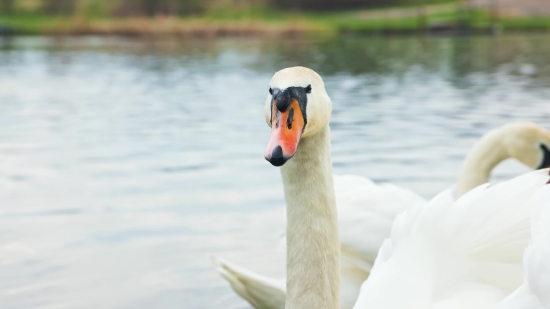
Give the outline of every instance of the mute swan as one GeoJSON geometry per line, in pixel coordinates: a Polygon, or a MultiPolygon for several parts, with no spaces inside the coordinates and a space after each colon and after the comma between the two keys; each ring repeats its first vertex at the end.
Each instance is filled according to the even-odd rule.
{"type": "MultiPolygon", "coordinates": [[[[328,120],[330,116],[331,101],[325,91],[321,78],[311,70],[303,68],[290,68],[278,72],[271,81],[270,95],[266,105],[266,120],[272,124],[272,134],[266,156],[274,165],[282,165],[296,153],[297,157],[281,168],[288,210],[292,210],[289,201],[299,205],[320,190],[311,185],[316,183],[324,187],[329,186],[332,181],[327,172],[331,171],[330,152],[330,144],[328,140],[328,120]],[[313,166],[313,162],[317,164],[318,173],[309,172],[304,166],[313,166]],[[295,183],[294,178],[305,178],[305,183],[295,183]],[[301,151],[296,152],[299,143],[301,151]],[[287,165],[295,166],[287,169],[287,165]]],[[[368,253],[356,260],[367,261],[359,265],[350,264],[352,280],[343,280],[351,282],[351,287],[345,286],[342,308],[350,308],[357,296],[357,287],[367,276],[377,251],[383,239],[389,235],[390,226],[396,214],[422,199],[410,192],[393,186],[385,185],[399,194],[386,195],[392,197],[406,197],[396,207],[372,197],[372,195],[385,196],[380,194],[384,189],[363,178],[348,177],[348,184],[343,186],[337,195],[340,215],[348,204],[361,210],[362,204],[367,204],[366,213],[376,218],[377,212],[385,216],[385,225],[376,226],[367,221],[348,236],[351,244],[363,241],[362,246],[368,249],[355,252],[368,253]],[[373,188],[356,192],[349,190],[355,182],[357,188],[373,188]],[[363,256],[371,257],[370,261],[363,256]]],[[[464,182],[459,182],[459,188],[473,187],[486,181],[489,177],[490,169],[508,156],[514,156],[531,167],[539,167],[541,151],[548,150],[537,144],[530,144],[524,140],[535,141],[539,138],[527,133],[518,135],[519,143],[527,153],[517,153],[509,149],[508,141],[514,141],[514,138],[501,138],[515,131],[538,131],[537,127],[524,124],[506,127],[487,135],[486,143],[479,143],[471,152],[462,169],[464,182]],[[488,159],[486,154],[498,150],[499,154],[488,159]],[[471,169],[477,164],[483,166],[481,170],[471,169]],[[534,165],[538,155],[539,161],[534,165]]],[[[250,302],[255,308],[283,308],[285,291],[282,282],[255,275],[221,260],[216,260],[217,268],[231,284],[237,293],[250,302]]],[[[348,211],[350,221],[361,220],[360,212],[348,211]]],[[[331,189],[323,194],[328,196],[323,207],[330,207],[331,189]]],[[[346,237],[341,236],[342,248],[346,250],[346,237]]],[[[292,253],[288,251],[287,263],[291,261],[292,253]]],[[[346,219],[341,218],[339,226],[351,226],[341,224],[346,219]]],[[[289,220],[288,232],[292,230],[289,220]]],[[[293,248],[289,239],[289,250],[293,248]]],[[[292,214],[287,214],[288,218],[292,218],[292,214]]]]}

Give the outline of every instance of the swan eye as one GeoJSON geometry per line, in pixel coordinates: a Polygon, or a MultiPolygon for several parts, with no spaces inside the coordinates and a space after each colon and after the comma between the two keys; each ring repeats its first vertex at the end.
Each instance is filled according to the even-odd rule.
{"type": "Polygon", "coordinates": [[[273,89],[271,88],[269,88],[269,92],[272,96],[273,94],[273,89]]]}
{"type": "Polygon", "coordinates": [[[308,85],[305,89],[307,94],[311,93],[312,88],[311,85],[308,85]]]}

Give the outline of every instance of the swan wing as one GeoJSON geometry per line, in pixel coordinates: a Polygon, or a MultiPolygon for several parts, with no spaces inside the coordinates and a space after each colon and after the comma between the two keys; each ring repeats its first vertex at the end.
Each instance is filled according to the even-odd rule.
{"type": "Polygon", "coordinates": [[[286,283],[284,279],[280,280],[273,279],[258,275],[252,272],[234,264],[216,257],[212,257],[212,261],[219,273],[228,281],[235,292],[257,309],[284,309],[285,305],[286,291],[286,283]]]}
{"type": "Polygon", "coordinates": [[[415,205],[426,204],[425,200],[413,192],[391,184],[377,184],[367,178],[353,175],[345,175],[341,176],[334,176],[334,183],[336,196],[342,257],[341,268],[341,309],[352,308],[359,294],[361,285],[368,277],[380,248],[385,239],[389,237],[392,227],[392,223],[399,214],[410,209],[415,205]]]}
{"type": "Polygon", "coordinates": [[[418,205],[398,216],[393,224],[390,238],[384,241],[368,280],[362,286],[359,298],[354,308],[360,309],[373,308],[428,308],[439,309],[462,308],[491,308],[521,285],[523,274],[523,253],[531,238],[530,222],[533,205],[532,199],[536,192],[549,181],[548,170],[529,173],[492,187],[484,184],[455,201],[450,190],[445,191],[424,205],[418,205]]]}
{"type": "Polygon", "coordinates": [[[426,204],[425,200],[413,192],[391,184],[376,184],[367,178],[353,175],[345,175],[341,176],[334,176],[334,182],[339,219],[340,236],[343,258],[354,264],[359,268],[369,272],[373,265],[379,250],[385,239],[389,237],[393,222],[398,214],[410,209],[417,204],[426,204]]]}
{"type": "Polygon", "coordinates": [[[545,309],[550,308],[550,204],[550,185],[539,191],[536,197],[534,212],[531,219],[531,226],[532,240],[524,255],[524,282],[518,289],[499,304],[498,309],[545,309]]]}

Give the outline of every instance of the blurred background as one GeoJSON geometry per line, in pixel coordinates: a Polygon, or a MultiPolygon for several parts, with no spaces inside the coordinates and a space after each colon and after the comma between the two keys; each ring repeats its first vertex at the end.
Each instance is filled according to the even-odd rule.
{"type": "Polygon", "coordinates": [[[386,34],[427,32],[444,33],[493,33],[505,30],[550,30],[550,4],[544,0],[344,0],[337,1],[333,0],[0,0],[0,24],[3,33],[36,34],[120,34],[124,35],[169,34],[181,36],[207,37],[278,34],[294,35],[306,33],[340,34],[345,33],[382,33],[386,34]]]}
{"type": "MultiPolygon", "coordinates": [[[[262,158],[270,132],[264,121],[263,108],[272,74],[282,68],[301,64],[320,72],[335,106],[331,123],[334,173],[355,174],[408,188],[428,198],[455,184],[462,159],[476,140],[491,128],[513,121],[533,121],[550,130],[550,3],[546,0],[345,0],[0,0],[0,229],[0,308],[191,308],[242,309],[251,307],[235,295],[211,265],[209,255],[222,257],[267,276],[284,277],[284,253],[277,251],[278,235],[283,229],[283,193],[279,171],[262,158]]],[[[516,161],[507,161],[497,167],[493,179],[496,183],[529,170],[516,161]]]]}

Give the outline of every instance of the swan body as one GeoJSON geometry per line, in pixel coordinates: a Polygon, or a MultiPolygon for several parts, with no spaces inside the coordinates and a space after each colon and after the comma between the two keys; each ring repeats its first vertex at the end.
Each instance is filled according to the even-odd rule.
{"type": "MultiPolygon", "coordinates": [[[[540,209],[550,212],[550,190],[548,169],[530,173],[492,187],[484,185],[474,189],[455,201],[448,189],[423,206],[416,207],[398,216],[393,225],[391,235],[381,248],[369,278],[363,285],[355,309],[382,308],[448,309],[461,308],[496,308],[501,302],[504,309],[504,303],[533,303],[541,298],[529,293],[530,279],[536,278],[534,282],[547,288],[550,278],[534,272],[550,266],[550,260],[541,260],[541,256],[548,247],[542,249],[541,244],[550,231],[550,225],[539,224],[531,225],[532,220],[540,220],[533,210],[540,209]],[[532,228],[535,230],[533,243],[524,255],[528,258],[523,260],[525,248],[530,244],[532,228]],[[502,301],[517,289],[510,300],[502,301]],[[525,284],[521,286],[525,271],[525,284]]],[[[543,223],[550,223],[547,215],[543,223]]],[[[539,296],[548,297],[547,292],[539,296]]]]}
{"type": "MultiPolygon", "coordinates": [[[[275,280],[259,276],[226,262],[217,262],[217,268],[240,296],[246,299],[256,308],[351,308],[357,296],[360,283],[368,277],[379,248],[390,233],[393,219],[400,213],[414,206],[419,209],[425,204],[422,198],[409,191],[390,185],[376,185],[367,179],[355,176],[332,177],[328,121],[330,117],[331,103],[319,76],[311,70],[299,67],[286,69],[276,73],[270,84],[270,95],[266,103],[266,121],[273,128],[265,159],[277,166],[281,166],[287,206],[287,296],[285,301],[285,290],[281,284],[274,284],[275,280]],[[339,262],[340,249],[342,281],[334,271],[339,262]],[[295,122],[298,129],[291,127],[295,110],[302,121],[295,122]],[[340,282],[343,288],[340,306],[336,301],[339,297],[340,282]],[[341,245],[337,250],[335,240],[340,239],[341,245]],[[338,225],[342,229],[338,237],[338,225]],[[264,303],[261,299],[271,299],[264,303]],[[336,216],[336,201],[338,205],[336,216]]],[[[514,157],[535,169],[547,161],[543,146],[550,145],[547,133],[530,124],[517,124],[502,128],[485,136],[470,153],[462,168],[458,186],[460,194],[488,180],[491,168],[508,157],[514,157]],[[514,138],[523,134],[525,138],[514,138]],[[533,137],[535,130],[539,136],[533,137]]],[[[383,247],[379,254],[387,254],[388,250],[383,247]]],[[[449,190],[449,204],[454,198],[449,190]]]]}

